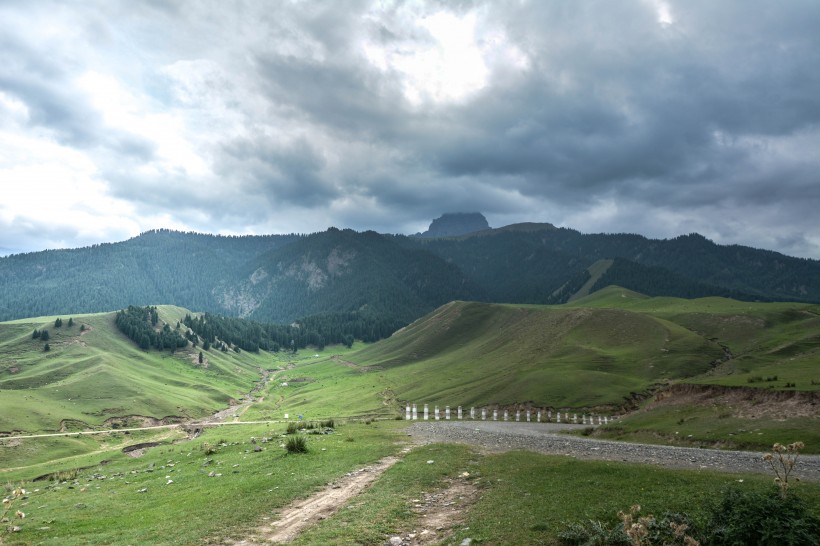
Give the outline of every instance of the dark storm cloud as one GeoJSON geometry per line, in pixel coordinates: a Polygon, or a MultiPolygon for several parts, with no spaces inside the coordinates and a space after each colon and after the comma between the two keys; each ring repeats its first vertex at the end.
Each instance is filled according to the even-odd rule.
{"type": "Polygon", "coordinates": [[[294,205],[309,207],[321,205],[336,197],[339,191],[329,179],[322,174],[324,161],[320,153],[305,139],[298,139],[293,142],[282,144],[273,143],[271,138],[261,134],[252,139],[239,139],[226,144],[222,154],[222,162],[218,167],[218,172],[223,176],[241,180],[239,189],[252,195],[267,199],[273,206],[294,205]]]}
{"type": "MultiPolygon", "coordinates": [[[[767,205],[774,196],[786,204],[815,198],[816,174],[806,166],[794,170],[792,157],[779,159],[755,139],[786,137],[802,131],[813,131],[812,141],[818,145],[817,128],[820,105],[820,72],[805,68],[820,65],[820,46],[803,21],[817,18],[818,7],[811,6],[812,13],[763,10],[763,16],[736,10],[714,14],[720,21],[706,24],[712,15],[680,9],[674,28],[645,32],[604,29],[607,20],[622,21],[609,5],[599,5],[598,23],[579,35],[574,20],[564,28],[555,22],[554,4],[540,4],[544,12],[517,20],[516,35],[525,36],[535,68],[510,85],[489,89],[467,106],[449,111],[452,129],[424,135],[418,142],[402,143],[435,159],[439,176],[449,179],[490,175],[505,178],[512,188],[534,198],[574,205],[598,196],[642,199],[654,206],[689,208],[719,202],[767,205]],[[759,165],[760,154],[770,154],[772,163],[759,165]],[[569,86],[562,90],[562,73],[568,74],[569,86]],[[793,23],[806,32],[791,35],[793,23]],[[770,36],[770,25],[784,34],[770,36]],[[549,50],[557,41],[559,51],[549,50]]],[[[482,209],[493,211],[490,201],[482,209]]]]}
{"type": "Polygon", "coordinates": [[[444,211],[481,210],[493,225],[517,221],[547,221],[586,231],[628,231],[662,238],[698,230],[720,242],[735,242],[819,257],[820,237],[815,219],[820,199],[820,3],[809,1],[689,1],[638,0],[627,2],[475,2],[381,3],[377,2],[239,3],[107,3],[72,9],[54,3],[51,11],[67,14],[85,51],[56,45],[75,42],[27,39],[18,24],[0,38],[0,90],[27,105],[26,126],[49,130],[59,142],[88,154],[112,195],[133,205],[140,217],[166,216],[195,229],[215,231],[312,231],[332,225],[392,232],[419,231],[444,211]],[[98,56],[106,62],[93,69],[113,75],[156,119],[139,130],[112,125],[74,80],[98,56]],[[440,13],[454,14],[442,34],[440,13]]]}

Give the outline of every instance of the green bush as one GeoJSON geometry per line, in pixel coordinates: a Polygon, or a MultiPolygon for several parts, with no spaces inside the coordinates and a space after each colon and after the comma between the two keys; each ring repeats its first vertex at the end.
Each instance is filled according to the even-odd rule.
{"type": "Polygon", "coordinates": [[[782,496],[777,488],[767,492],[747,492],[732,488],[726,490],[720,500],[711,507],[706,533],[709,538],[709,543],[721,546],[753,544],[760,545],[817,546],[820,542],[820,519],[811,513],[803,500],[793,494],[782,496]]]}
{"type": "Polygon", "coordinates": [[[286,445],[286,449],[288,453],[307,453],[308,449],[307,445],[307,441],[305,437],[300,435],[291,437],[287,440],[286,445]]]}
{"type": "Polygon", "coordinates": [[[295,422],[289,422],[287,426],[286,434],[296,434],[299,430],[299,423],[295,422]]]}

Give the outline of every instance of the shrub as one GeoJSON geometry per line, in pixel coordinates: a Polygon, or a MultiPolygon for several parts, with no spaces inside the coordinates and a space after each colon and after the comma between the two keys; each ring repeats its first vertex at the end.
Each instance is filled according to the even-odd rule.
{"type": "Polygon", "coordinates": [[[308,453],[307,441],[305,437],[301,435],[297,435],[292,437],[287,440],[286,444],[286,448],[287,452],[295,454],[300,453],[308,453]]]}
{"type": "Polygon", "coordinates": [[[295,422],[289,422],[287,426],[286,434],[296,434],[299,430],[299,423],[295,422]]]}
{"type": "Polygon", "coordinates": [[[820,535],[820,519],[811,513],[803,500],[793,494],[782,497],[777,489],[766,492],[748,492],[732,488],[725,491],[721,500],[711,507],[706,533],[710,538],[710,544],[721,546],[744,544],[766,545],[815,546],[820,535]]]}
{"type": "Polygon", "coordinates": [[[799,456],[800,451],[804,448],[804,443],[800,441],[785,445],[778,443],[773,444],[772,452],[768,453],[763,456],[764,461],[769,463],[775,475],[775,483],[780,490],[782,498],[786,496],[791,485],[799,481],[797,478],[791,478],[792,472],[799,456]]]}
{"type": "Polygon", "coordinates": [[[333,419],[329,419],[329,420],[320,422],[320,426],[323,428],[328,428],[333,429],[335,428],[335,424],[333,419]]]}

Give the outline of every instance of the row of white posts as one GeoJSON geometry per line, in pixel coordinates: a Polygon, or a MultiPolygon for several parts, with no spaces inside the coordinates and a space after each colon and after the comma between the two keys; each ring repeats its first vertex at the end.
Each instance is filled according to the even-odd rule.
{"type": "MultiPolygon", "coordinates": [[[[581,414],[580,424],[596,425],[608,424],[610,419],[606,416],[581,414]]],[[[417,404],[406,405],[405,420],[418,420],[417,404]]],[[[537,409],[535,416],[537,422],[542,422],[542,414],[549,423],[553,421],[553,411],[548,409],[545,413],[537,409]]],[[[515,421],[521,421],[523,412],[526,422],[531,422],[533,412],[528,409],[523,411],[515,410],[515,421]]],[[[563,422],[579,424],[579,417],[576,412],[572,417],[566,411],[563,415],[563,422]]],[[[423,420],[429,420],[429,404],[423,404],[423,420]]],[[[451,420],[451,411],[450,406],[445,406],[444,415],[445,420],[451,420]]],[[[480,408],[480,420],[487,420],[488,412],[486,408],[480,408]]],[[[492,409],[492,421],[499,421],[499,409],[492,409]]],[[[440,420],[441,414],[437,404],[434,408],[434,420],[440,420]]],[[[476,408],[470,407],[469,419],[476,420],[476,408]]],[[[463,420],[462,406],[457,406],[457,420],[463,420]]],[[[562,423],[562,412],[555,412],[555,422],[562,423]]],[[[508,421],[510,417],[508,410],[503,410],[503,421],[508,421]]]]}

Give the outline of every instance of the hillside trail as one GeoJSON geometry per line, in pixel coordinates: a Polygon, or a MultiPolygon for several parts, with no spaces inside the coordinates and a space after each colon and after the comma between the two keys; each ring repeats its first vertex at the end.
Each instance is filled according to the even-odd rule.
{"type": "Polygon", "coordinates": [[[256,394],[260,393],[270,381],[273,381],[283,370],[272,372],[270,370],[260,369],[262,377],[248,394],[244,395],[238,403],[204,418],[193,420],[187,423],[189,425],[222,423],[232,419],[236,422],[248,409],[252,405],[256,402],[262,400],[256,398],[256,394]]]}
{"type": "Polygon", "coordinates": [[[360,494],[371,485],[387,470],[399,461],[401,457],[389,456],[373,464],[351,472],[305,499],[298,500],[282,510],[275,521],[266,521],[248,534],[247,538],[236,541],[225,541],[220,544],[251,546],[266,544],[280,544],[290,542],[306,529],[331,516],[350,500],[360,494]]]}
{"type": "MultiPolygon", "coordinates": [[[[226,539],[214,544],[241,546],[260,546],[264,544],[286,544],[292,542],[308,529],[329,518],[364,492],[415,447],[421,443],[411,439],[412,445],[404,447],[397,456],[388,456],[372,464],[350,472],[307,498],[297,500],[282,509],[273,520],[268,515],[262,518],[263,522],[247,533],[244,539],[226,539]]],[[[418,516],[413,530],[395,529],[387,543],[405,546],[421,546],[437,543],[447,538],[464,519],[465,509],[477,499],[478,488],[466,478],[470,475],[466,473],[460,476],[447,478],[440,488],[426,492],[417,499],[407,499],[410,510],[418,516]]]]}

